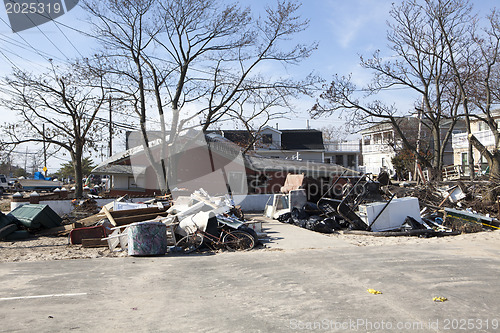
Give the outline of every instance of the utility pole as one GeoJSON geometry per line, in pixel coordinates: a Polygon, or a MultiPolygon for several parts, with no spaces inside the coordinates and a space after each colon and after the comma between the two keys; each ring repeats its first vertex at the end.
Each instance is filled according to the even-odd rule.
{"type": "Polygon", "coordinates": [[[26,147],[25,162],[24,168],[25,172],[26,174],[27,172],[27,167],[28,151],[28,147],[26,147]]]}
{"type": "Polygon", "coordinates": [[[45,124],[42,124],[43,143],[44,161],[44,165],[43,169],[44,173],[44,177],[47,177],[47,162],[46,145],[45,127],[45,124]]]}
{"type": "Polygon", "coordinates": [[[112,120],[112,98],[110,94],[109,99],[109,157],[111,157],[113,153],[112,144],[113,131],[112,120]]]}
{"type": "MultiPolygon", "coordinates": [[[[415,158],[415,171],[414,169],[415,180],[418,181],[418,176],[422,176],[419,171],[419,163],[420,165],[418,158],[419,158],[420,150],[421,132],[422,124],[422,114],[425,106],[424,101],[423,99],[422,102],[422,109],[417,109],[418,113],[418,130],[416,146],[416,152],[417,154],[415,158]]],[[[423,177],[421,178],[422,182],[424,182],[423,177]]]]}

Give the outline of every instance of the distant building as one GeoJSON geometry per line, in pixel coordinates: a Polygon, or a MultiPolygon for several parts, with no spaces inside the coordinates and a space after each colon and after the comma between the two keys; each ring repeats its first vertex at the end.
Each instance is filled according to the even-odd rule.
{"type": "MultiPolygon", "coordinates": [[[[391,174],[395,171],[392,162],[392,158],[403,149],[403,142],[391,123],[382,122],[358,132],[362,135],[361,151],[363,167],[367,173],[377,174],[383,171],[387,171],[391,174]]],[[[399,117],[400,127],[405,136],[411,143],[416,144],[418,137],[419,119],[414,117],[399,117]]],[[[433,139],[428,126],[422,125],[420,136],[421,151],[430,150],[433,144],[433,139]]],[[[443,157],[443,166],[454,164],[454,154],[450,138],[446,146],[443,157]]],[[[441,139],[443,140],[451,122],[447,120],[442,122],[441,129],[441,139]]],[[[459,121],[454,128],[453,133],[464,132],[464,121],[459,121]]]]}
{"type": "MultiPolygon", "coordinates": [[[[455,166],[460,166],[463,175],[469,175],[469,161],[468,144],[469,146],[468,135],[466,132],[453,134],[452,140],[453,154],[453,161],[455,166]]],[[[495,138],[493,134],[486,123],[478,119],[472,118],[471,121],[471,133],[491,152],[495,147],[495,138]]],[[[488,164],[484,156],[481,155],[479,151],[474,148],[473,149],[474,164],[479,167],[484,172],[488,166],[488,164]]],[[[500,110],[496,110],[493,114],[493,116],[496,121],[498,128],[500,128],[500,110]]]]}
{"type": "MultiPolygon", "coordinates": [[[[297,174],[303,174],[316,180],[322,188],[327,187],[342,174],[344,178],[359,177],[358,172],[336,165],[329,165],[307,161],[286,160],[277,158],[268,158],[256,155],[241,154],[240,147],[219,135],[211,133],[205,135],[206,145],[197,145],[180,155],[178,167],[175,180],[181,183],[183,189],[189,191],[196,190],[203,186],[209,186],[214,193],[224,193],[229,183],[232,194],[247,194],[278,193],[283,185],[288,173],[297,174]]],[[[152,167],[148,165],[146,156],[142,146],[137,146],[126,151],[116,154],[97,166],[91,173],[111,176],[111,195],[136,194],[159,194],[159,188],[156,176],[152,167]]],[[[158,152],[161,147],[158,140],[151,143],[152,153],[158,152]]]]}
{"type": "Polygon", "coordinates": [[[250,150],[259,156],[277,159],[283,159],[301,161],[307,161],[319,163],[335,164],[357,171],[361,158],[359,141],[339,142],[324,142],[322,132],[314,129],[287,129],[279,130],[269,126],[265,126],[259,133],[253,133],[257,139],[252,145],[252,137],[248,131],[242,130],[219,130],[214,132],[239,145],[245,147],[251,144],[250,150]]]}
{"type": "MultiPolygon", "coordinates": [[[[127,150],[138,146],[142,146],[142,142],[143,138],[142,133],[139,131],[127,131],[125,134],[126,138],[125,145],[125,149],[127,150]]],[[[155,140],[162,139],[163,135],[161,131],[147,131],[148,141],[151,142],[155,140]]]]}

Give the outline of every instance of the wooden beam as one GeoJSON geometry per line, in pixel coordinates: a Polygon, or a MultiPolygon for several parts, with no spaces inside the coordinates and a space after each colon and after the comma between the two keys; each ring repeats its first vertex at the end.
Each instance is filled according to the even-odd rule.
{"type": "Polygon", "coordinates": [[[116,222],[115,222],[114,218],[109,211],[104,205],[102,208],[102,209],[104,213],[110,222],[113,226],[117,226],[116,222]]]}
{"type": "Polygon", "coordinates": [[[140,222],[154,219],[158,216],[166,216],[169,214],[166,212],[160,212],[156,213],[153,213],[140,215],[128,216],[120,217],[113,219],[116,224],[116,226],[121,226],[136,222],[140,222]]]}
{"type": "Polygon", "coordinates": [[[87,248],[108,247],[108,242],[105,240],[101,240],[101,238],[90,238],[88,239],[82,239],[82,247],[87,248]]]}

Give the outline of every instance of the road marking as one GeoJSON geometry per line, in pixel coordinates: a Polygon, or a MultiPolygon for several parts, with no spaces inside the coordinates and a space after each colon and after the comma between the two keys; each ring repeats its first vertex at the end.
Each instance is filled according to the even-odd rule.
{"type": "Polygon", "coordinates": [[[63,297],[82,296],[87,295],[87,293],[75,293],[73,294],[56,294],[44,295],[24,296],[14,297],[0,298],[0,301],[14,300],[27,299],[45,298],[58,297],[63,297]]]}

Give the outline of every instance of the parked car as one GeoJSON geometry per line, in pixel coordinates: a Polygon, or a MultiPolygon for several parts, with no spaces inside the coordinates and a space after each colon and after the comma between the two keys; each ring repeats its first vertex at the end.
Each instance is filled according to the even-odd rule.
{"type": "Polygon", "coordinates": [[[2,174],[0,174],[0,195],[3,195],[3,193],[8,191],[9,187],[9,185],[6,176],[2,174]]]}

